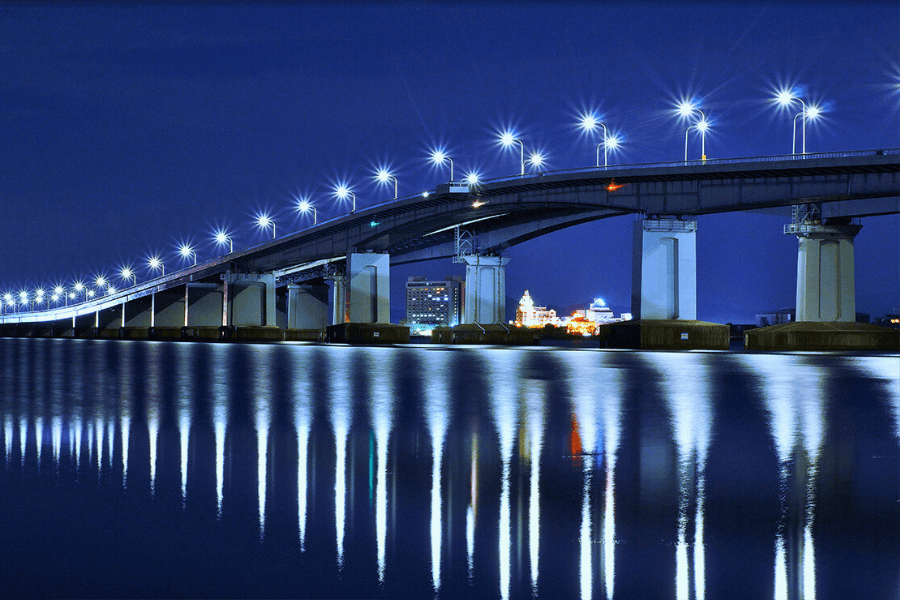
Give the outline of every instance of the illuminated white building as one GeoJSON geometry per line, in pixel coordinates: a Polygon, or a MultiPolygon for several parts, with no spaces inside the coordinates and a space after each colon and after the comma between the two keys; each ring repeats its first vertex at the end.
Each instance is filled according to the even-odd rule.
{"type": "Polygon", "coordinates": [[[542,306],[536,306],[532,298],[526,289],[518,305],[516,313],[516,319],[512,324],[521,327],[542,327],[546,325],[559,325],[560,321],[554,309],[548,309],[542,306]]]}

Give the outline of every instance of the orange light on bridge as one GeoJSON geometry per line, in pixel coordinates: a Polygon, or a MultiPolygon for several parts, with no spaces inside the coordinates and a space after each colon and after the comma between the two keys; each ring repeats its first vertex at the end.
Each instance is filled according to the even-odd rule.
{"type": "Polygon", "coordinates": [[[473,208],[477,208],[487,203],[484,201],[477,201],[477,200],[473,202],[472,205],[473,208]]]}
{"type": "Polygon", "coordinates": [[[609,191],[615,191],[624,186],[626,184],[617,184],[613,181],[612,181],[608,184],[607,189],[609,191]]]}

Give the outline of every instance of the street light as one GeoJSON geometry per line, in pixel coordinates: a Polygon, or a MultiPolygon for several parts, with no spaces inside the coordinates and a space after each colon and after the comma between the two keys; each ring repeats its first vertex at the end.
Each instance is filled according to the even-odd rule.
{"type": "Polygon", "coordinates": [[[356,201],[355,194],[346,187],[345,185],[341,184],[335,188],[335,194],[339,199],[344,200],[349,196],[352,197],[352,206],[351,213],[355,213],[355,207],[356,201]]]}
{"type": "Polygon", "coordinates": [[[233,241],[228,232],[223,230],[219,230],[215,232],[214,239],[219,246],[223,246],[227,243],[229,246],[229,253],[233,253],[233,241]]]}
{"type": "Polygon", "coordinates": [[[693,100],[684,100],[677,105],[677,111],[680,116],[689,119],[697,112],[700,116],[699,120],[688,127],[685,134],[685,163],[688,159],[688,138],[689,132],[692,128],[701,132],[702,144],[701,159],[706,161],[705,148],[705,138],[706,132],[709,126],[706,116],[703,111],[696,106],[693,100]]]}
{"type": "MultiPolygon", "coordinates": [[[[76,296],[76,300],[78,294],[83,294],[85,290],[85,286],[83,282],[81,281],[76,281],[73,287],[75,291],[76,296]]],[[[85,294],[85,298],[86,300],[86,296],[85,294]]]]}
{"type": "Polygon", "coordinates": [[[189,245],[184,243],[179,246],[179,252],[180,256],[184,259],[190,259],[190,257],[193,257],[195,267],[197,263],[197,255],[194,249],[189,245]]]}
{"type": "Polygon", "coordinates": [[[529,156],[528,162],[533,166],[531,167],[540,168],[544,163],[544,157],[542,153],[535,151],[537,152],[532,152],[529,156]]]}
{"type": "Polygon", "coordinates": [[[304,198],[298,202],[297,209],[300,213],[305,214],[311,210],[313,211],[314,221],[313,225],[317,225],[317,211],[316,207],[311,204],[309,200],[304,198]]]}
{"type": "Polygon", "coordinates": [[[274,240],[276,236],[276,230],[274,221],[267,214],[263,214],[258,216],[257,221],[257,226],[261,229],[267,229],[270,227],[272,228],[273,236],[274,240]]]}
{"type": "Polygon", "coordinates": [[[20,305],[24,306],[28,307],[27,306],[29,302],[29,296],[27,291],[23,290],[19,292],[19,297],[20,305]]]}
{"type": "Polygon", "coordinates": [[[380,169],[376,174],[376,177],[379,182],[385,184],[389,183],[392,179],[394,182],[394,199],[397,199],[398,195],[398,182],[396,177],[384,169],[380,169]]]}
{"type": "Polygon", "coordinates": [[[158,256],[154,255],[148,259],[148,265],[150,269],[154,271],[161,270],[161,275],[164,276],[165,272],[164,264],[158,256]]]}
{"type": "Polygon", "coordinates": [[[514,136],[513,132],[505,131],[500,136],[499,141],[505,148],[517,143],[520,145],[520,159],[521,167],[520,174],[525,175],[525,168],[524,145],[522,141],[514,136]]]}
{"type": "Polygon", "coordinates": [[[44,288],[37,288],[35,291],[35,295],[34,300],[32,304],[32,309],[36,303],[39,307],[42,303],[43,304],[45,292],[44,288]]]}
{"type": "MultiPolygon", "coordinates": [[[[605,124],[597,119],[592,113],[582,116],[580,125],[585,131],[594,132],[598,126],[603,128],[603,141],[597,145],[596,156],[596,166],[600,167],[600,151],[601,145],[604,149],[604,167],[608,166],[608,153],[607,151],[611,144],[611,140],[608,135],[608,130],[605,124]]],[[[617,142],[612,147],[618,144],[617,142]]]]}
{"type": "Polygon", "coordinates": [[[95,284],[96,284],[98,288],[102,288],[108,285],[108,283],[106,279],[102,274],[95,279],[95,284]]]}
{"type": "Polygon", "coordinates": [[[476,172],[470,172],[465,175],[463,181],[470,186],[476,186],[480,180],[480,175],[476,172]]]}
{"type": "Polygon", "coordinates": [[[441,150],[435,150],[431,156],[431,160],[436,164],[442,164],[446,161],[449,161],[450,167],[450,182],[453,182],[454,165],[452,159],[441,150]]]}
{"type": "Polygon", "coordinates": [[[62,296],[64,300],[64,305],[67,306],[68,297],[68,293],[66,291],[63,286],[57,285],[54,289],[54,301],[58,302],[60,296],[62,296]]]}
{"type": "Polygon", "coordinates": [[[806,154],[806,124],[808,120],[814,120],[820,115],[821,111],[819,107],[815,106],[807,106],[803,99],[796,95],[794,89],[784,89],[777,92],[775,100],[778,104],[787,108],[792,107],[795,101],[800,103],[801,107],[801,111],[794,116],[792,123],[792,154],[796,154],[796,119],[802,117],[802,154],[806,154]]]}
{"type": "Polygon", "coordinates": [[[123,280],[127,280],[132,282],[132,285],[136,285],[136,274],[130,267],[126,266],[121,269],[120,276],[123,280]]]}

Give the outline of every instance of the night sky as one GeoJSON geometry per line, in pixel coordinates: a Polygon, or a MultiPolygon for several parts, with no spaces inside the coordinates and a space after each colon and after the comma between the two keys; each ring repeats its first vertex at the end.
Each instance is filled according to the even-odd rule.
{"type": "MultiPolygon", "coordinates": [[[[579,114],[594,111],[624,142],[611,161],[619,164],[682,160],[685,125],[671,110],[680,98],[696,98],[712,122],[706,149],[710,159],[791,153],[791,116],[770,100],[779,87],[794,86],[825,112],[808,130],[808,151],[819,152],[900,147],[900,3],[501,3],[232,4],[7,3],[0,6],[0,254],[0,292],[114,273],[128,263],[145,279],[147,255],[161,253],[169,274],[180,264],[175,248],[180,241],[194,241],[201,261],[218,254],[210,233],[218,226],[233,231],[236,249],[262,242],[266,235],[252,226],[256,213],[270,211],[281,236],[312,223],[294,210],[299,195],[310,195],[322,221],[350,210],[330,193],[337,182],[348,182],[361,208],[390,198],[393,190],[377,184],[373,172],[382,165],[396,172],[401,196],[420,192],[448,179],[448,172],[429,163],[431,149],[442,146],[454,160],[457,175],[476,169],[485,179],[517,173],[519,156],[496,145],[498,131],[513,127],[530,150],[545,152],[548,170],[592,165],[598,140],[578,130],[579,114]]],[[[788,214],[738,213],[698,219],[698,317],[710,321],[753,322],[755,313],[794,306],[797,240],[781,233],[788,214]]],[[[506,294],[517,299],[528,288],[537,303],[568,309],[602,295],[617,312],[630,309],[632,216],[569,228],[510,249],[506,294]]],[[[900,306],[900,216],[867,217],[856,240],[857,310],[879,316],[900,306]]],[[[393,321],[404,317],[406,277],[463,274],[463,268],[446,260],[392,269],[393,321]]]]}

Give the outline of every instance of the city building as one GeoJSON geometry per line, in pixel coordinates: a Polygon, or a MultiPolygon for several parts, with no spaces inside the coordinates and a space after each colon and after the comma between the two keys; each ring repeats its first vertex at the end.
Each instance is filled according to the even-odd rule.
{"type": "Polygon", "coordinates": [[[560,325],[560,321],[554,309],[548,309],[543,306],[536,306],[527,289],[523,295],[519,302],[516,313],[516,319],[512,324],[518,327],[539,328],[548,325],[560,325]]]}
{"type": "Polygon", "coordinates": [[[464,282],[461,277],[452,277],[442,280],[429,280],[423,277],[408,277],[406,289],[406,324],[410,327],[410,335],[428,335],[436,327],[445,327],[459,325],[463,314],[464,282]]]}

